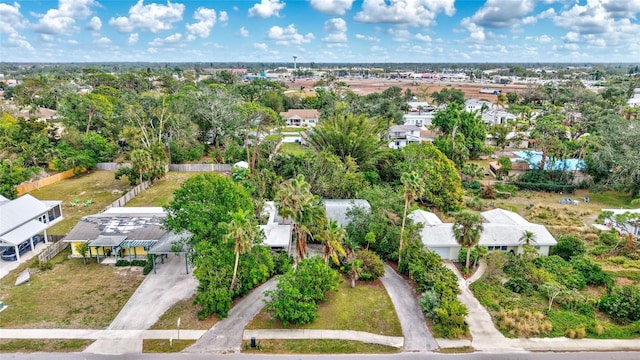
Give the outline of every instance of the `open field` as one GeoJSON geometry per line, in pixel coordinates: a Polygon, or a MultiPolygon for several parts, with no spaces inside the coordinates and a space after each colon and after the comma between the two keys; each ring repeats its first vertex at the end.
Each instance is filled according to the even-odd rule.
{"type": "MultiPolygon", "coordinates": [[[[371,282],[358,282],[356,288],[351,288],[344,280],[338,287],[336,292],[329,294],[329,300],[319,305],[318,317],[313,323],[299,326],[292,325],[288,328],[304,329],[351,330],[362,331],[390,336],[402,336],[402,330],[393,305],[384,287],[379,280],[371,282]]],[[[246,329],[278,329],[283,327],[280,321],[274,319],[268,314],[262,311],[247,325],[246,329]]]]}
{"type": "Polygon", "coordinates": [[[6,328],[77,328],[102,329],[109,325],[140,284],[144,278],[141,273],[141,267],[116,267],[99,265],[92,261],[85,266],[81,259],[69,259],[70,249],[66,249],[51,260],[53,269],[42,271],[36,267],[31,269],[31,279],[29,283],[19,286],[14,286],[17,277],[28,265],[38,263],[35,261],[23,264],[0,281],[0,298],[9,308],[0,313],[0,325],[6,328]]]}
{"type": "Polygon", "coordinates": [[[247,353],[256,354],[264,353],[271,354],[340,354],[397,353],[402,350],[394,347],[375,344],[371,344],[355,341],[323,339],[305,339],[301,340],[258,340],[259,349],[249,349],[249,342],[243,342],[243,352],[247,353]]]}
{"type": "Polygon", "coordinates": [[[41,200],[61,200],[64,220],[48,229],[48,234],[54,234],[65,235],[71,230],[82,216],[98,213],[106,206],[120,197],[125,192],[131,188],[127,182],[122,180],[115,180],[113,171],[95,171],[88,174],[63,180],[30,192],[31,195],[41,200]],[[70,205],[76,198],[81,201],[74,207],[70,205]],[[87,206],[82,205],[88,200],[91,200],[91,204],[87,206]]]}
{"type": "Polygon", "coordinates": [[[173,198],[173,194],[187,179],[201,173],[193,172],[168,172],[164,178],[157,181],[143,192],[134,198],[126,204],[126,207],[147,207],[166,206],[173,198]]]}

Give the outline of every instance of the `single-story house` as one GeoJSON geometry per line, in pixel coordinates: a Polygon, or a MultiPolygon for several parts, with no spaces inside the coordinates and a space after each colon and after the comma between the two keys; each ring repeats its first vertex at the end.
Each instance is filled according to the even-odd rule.
{"type": "Polygon", "coordinates": [[[185,245],[179,240],[186,240],[192,236],[186,232],[177,234],[164,228],[164,221],[167,215],[162,207],[115,207],[108,209],[101,213],[82,217],[66,237],[64,241],[71,243],[72,256],[81,257],[78,244],[83,243],[89,243],[88,256],[96,258],[98,262],[108,259],[114,262],[121,258],[130,260],[142,257],[146,259],[147,254],[158,255],[167,255],[171,253],[183,253],[187,251],[185,245]]]}
{"type": "Polygon", "coordinates": [[[34,250],[34,237],[40,236],[48,244],[47,229],[63,219],[61,205],[62,201],[53,201],[39,200],[28,193],[14,200],[10,200],[0,195],[0,247],[14,247],[16,256],[16,260],[20,261],[20,252],[18,248],[20,244],[29,241],[30,249],[34,250]]]}
{"type": "Polygon", "coordinates": [[[315,109],[290,109],[285,112],[281,112],[280,114],[284,119],[287,125],[292,126],[314,127],[318,124],[319,120],[319,111],[315,109]]]}
{"type": "MultiPolygon", "coordinates": [[[[548,256],[550,248],[558,243],[555,239],[543,225],[535,224],[529,222],[516,213],[501,209],[495,209],[483,212],[480,214],[484,220],[483,229],[478,246],[485,246],[490,251],[503,251],[518,254],[523,253],[521,239],[526,230],[534,234],[534,240],[531,245],[543,256],[548,256]]],[[[453,223],[444,223],[433,213],[421,210],[416,210],[410,213],[409,218],[415,222],[423,225],[421,232],[421,237],[425,247],[435,252],[444,259],[457,260],[461,247],[453,236],[453,223]]]]}
{"type": "MultiPolygon", "coordinates": [[[[265,224],[261,224],[260,227],[263,231],[265,236],[263,243],[273,249],[288,249],[291,238],[291,225],[287,219],[283,219],[277,212],[277,207],[274,201],[266,201],[263,208],[262,216],[269,216],[265,224]]],[[[370,212],[371,207],[367,200],[357,199],[324,199],[323,202],[328,220],[333,220],[343,227],[346,227],[350,222],[347,212],[356,207],[360,207],[370,212]]]]}

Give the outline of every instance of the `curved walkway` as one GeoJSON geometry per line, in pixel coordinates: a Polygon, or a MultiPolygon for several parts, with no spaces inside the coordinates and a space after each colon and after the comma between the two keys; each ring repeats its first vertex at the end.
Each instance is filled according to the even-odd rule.
{"type": "Polygon", "coordinates": [[[391,267],[385,264],[385,274],[381,279],[391,299],[401,324],[404,337],[404,351],[430,351],[438,348],[438,345],[426,326],[424,316],[418,304],[415,293],[402,277],[395,272],[391,267]]]}
{"type": "Polygon", "coordinates": [[[468,287],[471,282],[480,278],[484,272],[486,267],[481,266],[468,281],[464,278],[454,264],[445,261],[445,265],[455,273],[458,278],[458,283],[461,293],[458,298],[463,304],[467,306],[469,312],[467,320],[472,338],[471,346],[477,350],[494,351],[512,351],[520,348],[518,341],[513,339],[508,339],[498,331],[494,325],[490,315],[484,307],[478,301],[468,287]]]}

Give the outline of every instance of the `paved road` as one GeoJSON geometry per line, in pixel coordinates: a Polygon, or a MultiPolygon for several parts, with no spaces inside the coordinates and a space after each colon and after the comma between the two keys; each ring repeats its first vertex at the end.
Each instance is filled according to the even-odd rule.
{"type": "MultiPolygon", "coordinates": [[[[191,273],[186,274],[184,256],[177,256],[172,254],[161,264],[157,264],[157,274],[149,273],[110,325],[106,330],[142,330],[147,329],[157,322],[160,316],[166,312],[170,307],[179,301],[190,297],[195,293],[198,282],[191,273]]],[[[95,342],[85,349],[85,352],[108,354],[137,353],[142,352],[142,341],[134,339],[121,340],[101,339],[95,342]]]]}
{"type": "Polygon", "coordinates": [[[276,283],[274,277],[268,281],[252,291],[234,306],[229,312],[228,317],[218,322],[193,345],[185,350],[186,352],[199,353],[231,353],[240,351],[245,326],[259,313],[264,306],[263,297],[263,293],[267,290],[275,288],[276,283]]]}
{"type": "MultiPolygon", "coordinates": [[[[165,360],[232,360],[236,359],[249,360],[299,359],[308,360],[317,360],[382,359],[413,360],[436,359],[467,360],[636,360],[640,358],[640,352],[612,352],[590,353],[538,353],[473,353],[469,354],[407,353],[374,355],[370,354],[326,355],[263,355],[241,354],[187,354],[183,353],[169,354],[129,354],[118,356],[118,360],[133,360],[142,359],[165,360]]],[[[30,354],[3,354],[2,360],[14,359],[19,360],[113,360],[113,356],[106,355],[79,353],[32,353],[30,354]]]]}
{"type": "Polygon", "coordinates": [[[426,326],[424,316],[418,304],[416,296],[414,292],[402,277],[395,272],[391,267],[385,264],[385,274],[381,279],[392,301],[401,324],[403,333],[405,340],[404,351],[429,351],[438,348],[438,345],[429,331],[426,326]]]}

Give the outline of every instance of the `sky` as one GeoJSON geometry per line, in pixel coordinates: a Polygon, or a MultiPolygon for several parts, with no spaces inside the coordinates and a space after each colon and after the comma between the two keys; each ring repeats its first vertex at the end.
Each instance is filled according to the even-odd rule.
{"type": "Polygon", "coordinates": [[[293,55],[303,67],[305,63],[394,62],[411,62],[418,63],[441,62],[461,63],[468,62],[561,62],[580,63],[603,62],[640,62],[640,0],[295,0],[254,0],[232,1],[210,0],[58,0],[0,0],[0,62],[293,62],[293,55]]]}

